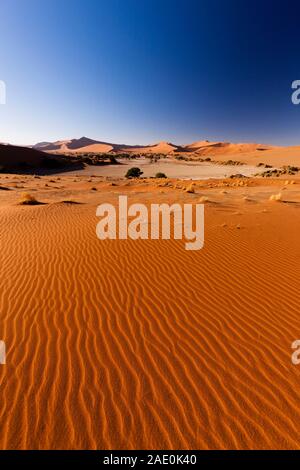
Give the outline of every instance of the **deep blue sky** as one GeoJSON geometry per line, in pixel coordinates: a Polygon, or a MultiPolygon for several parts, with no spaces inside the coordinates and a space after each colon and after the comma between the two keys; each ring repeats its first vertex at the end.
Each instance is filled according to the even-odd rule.
{"type": "Polygon", "coordinates": [[[112,142],[133,143],[150,143],[162,140],[184,143],[202,139],[241,141],[256,141],[264,143],[300,144],[300,107],[291,104],[291,81],[300,78],[300,8],[295,1],[197,0],[1,0],[0,55],[0,79],[7,83],[7,104],[0,107],[0,141],[23,144],[30,144],[38,141],[87,136],[112,142]]]}

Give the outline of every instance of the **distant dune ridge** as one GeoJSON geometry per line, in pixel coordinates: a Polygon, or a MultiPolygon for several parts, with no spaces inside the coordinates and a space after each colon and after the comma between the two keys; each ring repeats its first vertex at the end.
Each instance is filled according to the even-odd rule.
{"type": "Polygon", "coordinates": [[[52,142],[44,142],[36,144],[33,148],[39,150],[56,153],[76,153],[103,152],[126,153],[139,154],[143,153],[148,154],[159,154],[169,156],[180,154],[189,154],[194,156],[210,158],[213,160],[225,161],[229,159],[234,159],[247,164],[255,165],[262,162],[276,166],[291,165],[300,165],[300,146],[276,146],[254,143],[211,142],[207,140],[202,140],[189,144],[178,145],[164,141],[149,145],[135,145],[117,144],[94,140],[86,137],[82,137],[79,139],[74,139],[52,142]]]}
{"type": "Polygon", "coordinates": [[[178,151],[179,147],[167,142],[161,142],[151,145],[135,145],[117,144],[94,140],[86,137],[82,137],[78,139],[63,140],[52,142],[44,142],[38,143],[32,148],[44,151],[55,152],[72,152],[76,153],[87,152],[121,152],[144,153],[160,153],[167,154],[178,151]]]}
{"type": "Polygon", "coordinates": [[[113,144],[106,143],[93,140],[86,137],[81,137],[83,138],[77,139],[64,140],[52,142],[44,142],[38,143],[32,148],[44,151],[50,151],[61,152],[63,153],[67,151],[70,152],[77,152],[88,151],[89,146],[94,148],[90,151],[104,152],[108,152],[114,149],[113,144]]]}
{"type": "Polygon", "coordinates": [[[86,137],[82,137],[78,139],[63,140],[52,142],[43,142],[35,144],[33,147],[35,149],[52,152],[95,152],[108,152],[112,151],[117,152],[148,153],[159,153],[167,155],[179,152],[190,153],[196,153],[201,155],[222,154],[233,154],[251,152],[258,150],[269,150],[277,147],[266,145],[262,145],[254,143],[240,143],[220,142],[198,141],[191,144],[183,145],[177,145],[169,142],[163,141],[154,144],[146,145],[135,145],[117,144],[94,140],[86,137]]]}
{"type": "Polygon", "coordinates": [[[193,159],[205,158],[209,158],[213,161],[224,161],[233,160],[252,165],[256,165],[260,163],[269,164],[273,166],[294,165],[300,165],[300,146],[284,147],[252,143],[211,142],[206,140],[198,141],[190,144],[178,145],[164,141],[150,145],[134,145],[118,144],[94,140],[87,137],[82,137],[78,139],[69,139],[52,142],[41,142],[36,144],[31,147],[22,147],[0,144],[0,167],[9,165],[11,167],[25,163],[31,166],[40,166],[45,155],[49,158],[53,158],[53,154],[60,155],[66,154],[73,155],[93,153],[109,153],[120,154],[125,153],[134,155],[147,154],[159,154],[163,156],[170,157],[182,154],[187,155],[193,159]]]}

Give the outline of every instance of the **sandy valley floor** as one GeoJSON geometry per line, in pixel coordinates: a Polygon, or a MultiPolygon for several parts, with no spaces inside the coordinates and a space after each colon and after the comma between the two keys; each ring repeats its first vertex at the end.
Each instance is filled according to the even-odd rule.
{"type": "Polygon", "coordinates": [[[300,180],[293,181],[257,179],[196,181],[193,194],[185,192],[188,182],[172,180],[143,180],[139,182],[67,174],[62,176],[44,177],[1,175],[0,181],[0,336],[7,344],[7,364],[0,367],[0,449],[135,449],[243,449],[300,448],[298,425],[300,418],[300,367],[291,363],[291,343],[300,337],[300,180]],[[205,195],[205,248],[197,252],[185,252],[182,241],[99,241],[95,235],[97,205],[103,202],[116,202],[119,194],[128,194],[131,202],[199,202],[205,195]],[[18,204],[23,191],[32,194],[45,205],[23,206],[18,204]],[[269,201],[270,196],[282,192],[282,202],[269,201]]]}

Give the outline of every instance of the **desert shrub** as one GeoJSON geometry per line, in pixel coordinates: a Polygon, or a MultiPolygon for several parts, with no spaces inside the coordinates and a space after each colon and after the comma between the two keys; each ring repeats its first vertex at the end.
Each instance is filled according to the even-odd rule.
{"type": "Polygon", "coordinates": [[[144,173],[140,170],[141,169],[137,167],[133,167],[129,169],[126,174],[126,178],[138,178],[144,173]]]}
{"type": "Polygon", "coordinates": [[[269,200],[272,201],[278,201],[276,202],[282,201],[282,194],[280,193],[276,194],[274,194],[270,196],[269,200]]]}
{"type": "Polygon", "coordinates": [[[36,205],[40,204],[35,198],[35,197],[28,193],[22,193],[20,202],[18,202],[22,205],[36,205]]]}
{"type": "Polygon", "coordinates": [[[164,174],[166,173],[159,172],[157,174],[156,172],[155,178],[161,179],[166,178],[168,177],[164,174]]]}
{"type": "Polygon", "coordinates": [[[111,164],[116,164],[118,163],[115,156],[113,155],[109,155],[109,159],[111,164]]]}
{"type": "Polygon", "coordinates": [[[246,177],[242,174],[234,174],[230,176],[230,179],[239,178],[244,178],[246,177]]]}
{"type": "Polygon", "coordinates": [[[193,193],[191,194],[195,193],[195,190],[193,182],[192,184],[191,184],[186,188],[186,192],[191,193],[193,193]]]}

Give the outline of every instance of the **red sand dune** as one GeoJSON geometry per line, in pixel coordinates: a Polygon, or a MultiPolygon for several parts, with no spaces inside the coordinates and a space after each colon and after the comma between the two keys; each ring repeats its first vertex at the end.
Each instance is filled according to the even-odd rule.
{"type": "Polygon", "coordinates": [[[98,141],[84,137],[76,139],[57,141],[52,143],[48,142],[37,143],[33,148],[39,149],[44,151],[57,152],[72,152],[76,153],[87,152],[108,152],[112,151],[119,152],[146,153],[157,153],[168,154],[177,150],[176,146],[170,143],[164,142],[146,146],[140,145],[133,146],[135,145],[116,144],[98,141]]]}
{"type": "Polygon", "coordinates": [[[68,152],[77,152],[100,151],[98,152],[120,151],[136,153],[155,153],[170,154],[178,152],[194,152],[200,155],[225,154],[247,153],[259,150],[266,150],[276,148],[271,146],[252,143],[240,143],[218,142],[201,141],[186,145],[177,145],[164,141],[150,145],[130,145],[109,143],[90,139],[86,137],[78,139],[64,140],[51,143],[47,142],[36,144],[33,148],[39,149],[45,151],[68,152]]]}
{"type": "MultiPolygon", "coordinates": [[[[53,182],[55,189],[42,187],[47,180],[21,178],[25,185],[37,190],[37,198],[50,204],[31,207],[18,206],[16,192],[5,191],[0,209],[1,243],[0,258],[0,331],[7,344],[7,365],[0,368],[0,449],[242,449],[299,448],[299,368],[291,363],[291,344],[300,334],[299,198],[298,183],[286,189],[284,197],[297,203],[287,204],[269,202],[270,193],[278,192],[283,182],[262,181],[257,187],[233,187],[232,180],[223,195],[209,183],[195,185],[197,193],[217,202],[207,205],[205,248],[198,252],[185,252],[182,241],[99,241],[95,234],[96,223],[95,210],[100,201],[116,201],[116,186],[112,189],[105,183],[96,183],[99,192],[90,191],[92,184],[66,177],[53,182]],[[85,204],[63,204],[64,191],[85,204]],[[252,202],[245,202],[242,198],[246,191],[252,202]]],[[[118,190],[131,192],[132,202],[184,202],[197,200],[197,195],[165,187],[166,193],[161,195],[161,186],[133,182],[131,187],[125,184],[118,190]]],[[[18,182],[14,179],[0,181],[7,185],[18,182]]],[[[184,181],[178,185],[184,190],[184,181]]]]}
{"type": "Polygon", "coordinates": [[[208,156],[217,155],[235,155],[241,153],[246,153],[258,151],[263,151],[273,149],[276,147],[251,143],[240,143],[220,142],[216,142],[200,141],[184,147],[187,150],[192,151],[200,155],[208,156]]]}
{"type": "Polygon", "coordinates": [[[70,153],[107,152],[141,154],[139,153],[150,154],[156,153],[171,157],[178,153],[188,154],[191,158],[205,157],[209,157],[213,160],[224,161],[231,159],[254,165],[261,163],[269,164],[274,166],[293,165],[300,166],[300,146],[284,147],[253,143],[241,143],[219,142],[200,141],[185,145],[177,145],[167,142],[162,142],[151,145],[137,145],[133,146],[122,144],[116,144],[92,140],[85,137],[79,139],[65,140],[52,143],[45,143],[36,144],[34,148],[53,153],[70,153]]]}
{"type": "Polygon", "coordinates": [[[114,149],[114,145],[103,142],[93,140],[86,137],[81,137],[83,138],[77,139],[64,140],[52,142],[42,142],[37,144],[33,146],[33,148],[49,152],[63,152],[86,152],[88,148],[92,147],[93,148],[92,152],[108,152],[114,149]]]}
{"type": "Polygon", "coordinates": [[[170,143],[162,141],[156,144],[142,147],[139,146],[135,147],[130,147],[126,150],[133,153],[154,153],[167,155],[175,152],[178,151],[178,147],[170,143]]]}

